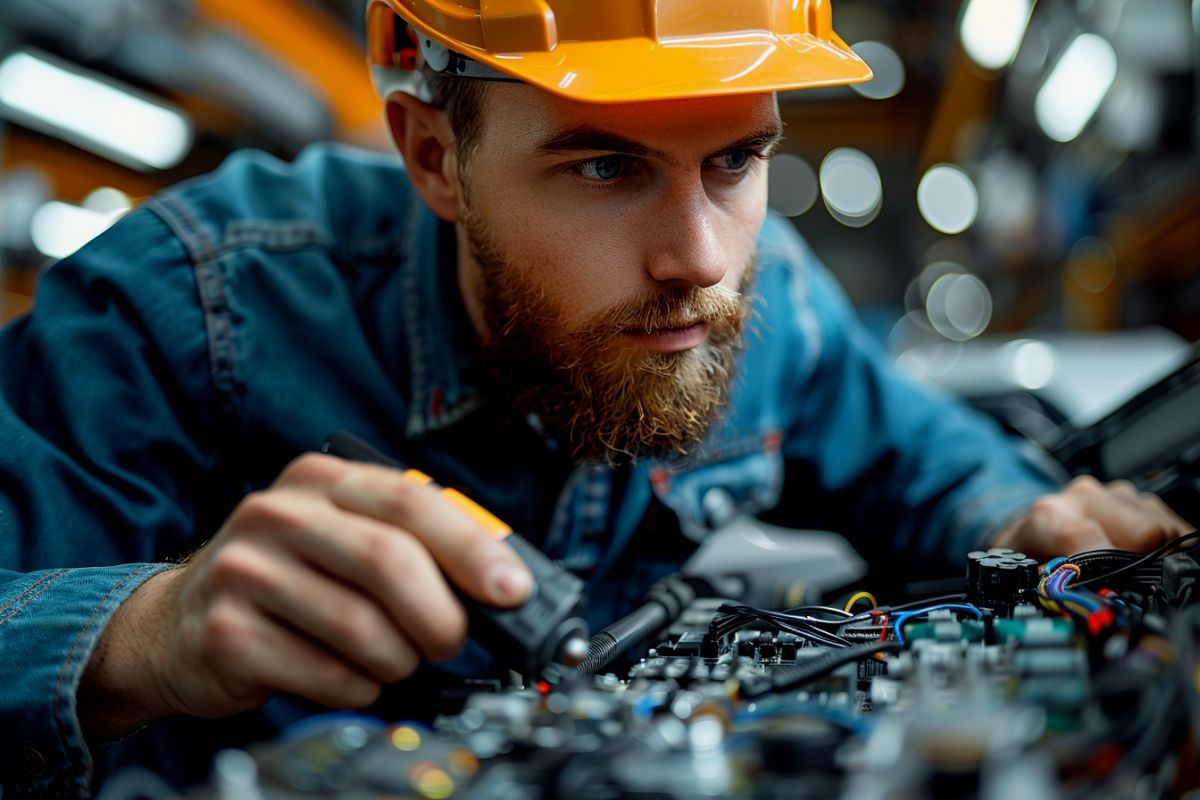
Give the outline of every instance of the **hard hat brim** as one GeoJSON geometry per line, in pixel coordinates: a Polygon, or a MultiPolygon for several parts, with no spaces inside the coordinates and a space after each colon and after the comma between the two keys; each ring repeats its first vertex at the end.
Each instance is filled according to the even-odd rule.
{"type": "Polygon", "coordinates": [[[644,38],[582,42],[560,42],[552,51],[509,54],[496,54],[454,43],[439,32],[417,23],[422,33],[498,71],[556,95],[583,102],[616,103],[778,91],[863,82],[873,77],[870,68],[835,34],[829,42],[807,33],[779,35],[766,32],[660,41],[644,38]]]}

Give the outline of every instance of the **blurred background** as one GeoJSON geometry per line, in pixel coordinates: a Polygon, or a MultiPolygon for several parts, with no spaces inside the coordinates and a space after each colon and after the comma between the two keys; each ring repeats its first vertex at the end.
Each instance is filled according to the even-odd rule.
{"type": "MultiPolygon", "coordinates": [[[[845,286],[866,322],[909,374],[964,393],[1015,429],[1046,442],[1062,435],[1063,426],[1084,426],[1187,357],[1200,334],[1200,0],[837,0],[834,26],[876,71],[875,81],[851,88],[802,91],[780,96],[789,138],[771,168],[771,206],[791,219],[845,286]]],[[[337,139],[382,149],[388,145],[362,53],[363,0],[1,0],[0,13],[0,318],[27,311],[38,272],[49,260],[66,256],[155,189],[213,168],[234,148],[256,147],[289,159],[311,141],[337,139]]]]}

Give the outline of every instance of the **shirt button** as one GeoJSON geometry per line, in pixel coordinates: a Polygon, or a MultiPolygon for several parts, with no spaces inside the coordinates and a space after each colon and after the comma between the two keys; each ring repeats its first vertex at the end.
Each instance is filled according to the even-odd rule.
{"type": "Polygon", "coordinates": [[[41,777],[45,775],[47,771],[47,762],[43,754],[33,747],[25,747],[20,750],[19,755],[19,761],[22,768],[26,774],[32,777],[41,777]]]}

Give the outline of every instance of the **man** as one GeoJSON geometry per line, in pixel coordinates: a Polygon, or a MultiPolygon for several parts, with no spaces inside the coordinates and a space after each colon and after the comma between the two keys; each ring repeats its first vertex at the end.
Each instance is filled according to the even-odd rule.
{"type": "MultiPolygon", "coordinates": [[[[197,777],[213,748],[267,735],[319,705],[407,716],[427,698],[412,676],[421,663],[455,657],[469,632],[450,585],[497,606],[520,603],[531,583],[520,561],[432,488],[389,470],[311,454],[332,431],[345,428],[476,499],[589,581],[592,624],[608,623],[734,510],[845,532],[864,553],[906,577],[958,569],[966,551],[995,542],[1045,556],[1104,546],[1146,549],[1189,528],[1155,499],[1081,480],[1062,492],[987,421],[898,377],[858,325],[842,295],[785,222],[765,215],[766,162],[782,135],[774,90],[862,80],[870,73],[831,31],[826,2],[768,13],[769,4],[616,2],[590,14],[570,4],[507,2],[504,15],[434,0],[387,0],[371,7],[372,58],[385,86],[423,53],[426,81],[387,89],[387,119],[404,162],[331,148],[311,150],[290,167],[254,154],[234,158],[214,176],[160,195],[43,277],[34,314],[3,331],[0,481],[0,657],[9,677],[0,693],[0,760],[8,792],[85,794],[98,766],[99,745],[165,719],[121,746],[174,777],[197,777]]],[[[481,670],[478,658],[446,669],[481,670]]]]}

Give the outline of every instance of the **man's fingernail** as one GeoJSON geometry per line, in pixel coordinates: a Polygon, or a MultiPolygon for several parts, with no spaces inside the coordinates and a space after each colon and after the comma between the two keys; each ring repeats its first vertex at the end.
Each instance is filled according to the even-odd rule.
{"type": "Polygon", "coordinates": [[[498,565],[492,569],[490,577],[491,595],[499,602],[517,602],[523,600],[527,595],[532,586],[532,577],[528,570],[520,567],[505,565],[498,565]]]}

